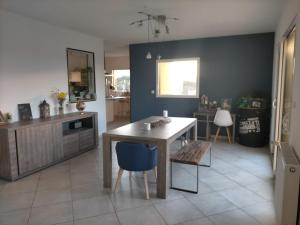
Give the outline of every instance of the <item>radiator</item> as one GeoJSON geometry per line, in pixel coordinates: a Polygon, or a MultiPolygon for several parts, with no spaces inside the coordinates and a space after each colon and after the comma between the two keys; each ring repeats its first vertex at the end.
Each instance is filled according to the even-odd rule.
{"type": "Polygon", "coordinates": [[[298,222],[299,190],[299,186],[300,168],[299,160],[293,148],[289,145],[285,143],[282,143],[281,148],[279,148],[277,160],[277,166],[275,176],[275,206],[277,221],[277,225],[300,225],[300,222],[298,222]]]}

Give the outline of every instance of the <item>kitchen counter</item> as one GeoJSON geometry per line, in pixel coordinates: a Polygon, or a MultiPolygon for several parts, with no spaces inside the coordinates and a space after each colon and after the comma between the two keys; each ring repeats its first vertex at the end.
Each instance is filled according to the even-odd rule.
{"type": "Polygon", "coordinates": [[[128,96],[120,96],[116,97],[106,97],[106,112],[107,122],[111,122],[120,119],[129,118],[130,116],[130,97],[128,96]]]}
{"type": "Polygon", "coordinates": [[[130,97],[128,96],[118,96],[116,97],[107,97],[104,99],[109,100],[115,100],[126,99],[130,99],[130,97]]]}

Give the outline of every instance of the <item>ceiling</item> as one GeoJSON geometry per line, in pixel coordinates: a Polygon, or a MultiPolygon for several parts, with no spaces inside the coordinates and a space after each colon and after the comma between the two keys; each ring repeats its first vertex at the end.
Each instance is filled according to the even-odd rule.
{"type": "Polygon", "coordinates": [[[284,0],[0,0],[0,7],[13,12],[36,19],[52,24],[73,29],[82,32],[97,36],[104,39],[105,43],[105,50],[107,55],[115,56],[120,55],[128,55],[128,44],[135,43],[147,42],[147,28],[143,27],[129,26],[129,22],[143,18],[136,11],[145,11],[154,14],[164,14],[171,17],[177,17],[180,21],[169,21],[170,35],[166,35],[162,36],[158,39],[151,38],[151,41],[157,41],[187,39],[202,37],[212,37],[275,31],[276,26],[280,16],[284,0]]]}

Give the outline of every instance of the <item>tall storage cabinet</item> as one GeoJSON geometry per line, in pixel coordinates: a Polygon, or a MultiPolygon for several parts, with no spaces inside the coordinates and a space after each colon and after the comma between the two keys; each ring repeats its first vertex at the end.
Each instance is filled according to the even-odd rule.
{"type": "Polygon", "coordinates": [[[36,171],[62,161],[86,151],[96,148],[98,143],[97,113],[87,112],[83,114],[77,113],[68,114],[61,116],[55,116],[45,120],[38,119],[26,122],[19,122],[3,126],[0,126],[0,177],[5,179],[14,180],[32,173],[36,171]],[[73,126],[76,122],[77,126],[73,126]]]}

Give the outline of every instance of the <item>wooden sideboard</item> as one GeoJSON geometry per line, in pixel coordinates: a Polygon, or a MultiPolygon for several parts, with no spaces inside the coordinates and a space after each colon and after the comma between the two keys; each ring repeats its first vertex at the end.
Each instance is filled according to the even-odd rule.
{"type": "Polygon", "coordinates": [[[0,178],[11,180],[15,180],[62,161],[70,158],[97,147],[98,145],[98,120],[96,112],[85,112],[82,114],[78,113],[73,113],[51,117],[47,119],[36,119],[24,122],[17,122],[0,126],[0,178]]]}

